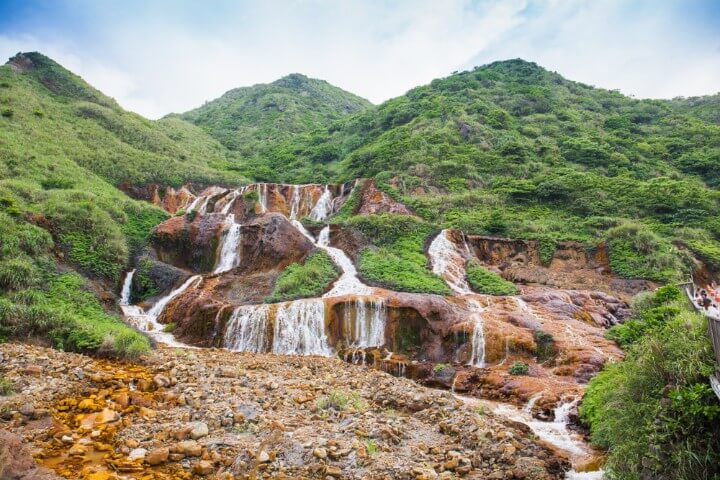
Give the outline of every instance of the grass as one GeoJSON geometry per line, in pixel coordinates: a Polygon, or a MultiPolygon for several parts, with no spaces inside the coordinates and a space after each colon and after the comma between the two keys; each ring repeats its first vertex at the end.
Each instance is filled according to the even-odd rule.
{"type": "Polygon", "coordinates": [[[320,297],[339,276],[338,269],[325,251],[316,248],[302,263],[294,263],[289,266],[281,273],[276,282],[272,294],[265,299],[265,303],[272,303],[293,300],[303,298],[320,297]]]}
{"type": "Polygon", "coordinates": [[[12,382],[4,377],[5,376],[0,375],[0,396],[8,396],[12,394],[13,392],[13,386],[12,382]]]}
{"type": "Polygon", "coordinates": [[[497,274],[471,261],[467,266],[466,274],[469,285],[474,292],[489,295],[516,295],[519,291],[517,287],[512,283],[505,280],[497,274]]]}
{"type": "Polygon", "coordinates": [[[381,215],[358,216],[352,217],[342,224],[346,227],[360,231],[376,248],[366,248],[361,251],[358,266],[359,273],[363,279],[372,284],[399,291],[421,293],[432,293],[446,295],[451,293],[445,282],[428,268],[428,261],[424,251],[424,242],[435,230],[431,224],[412,216],[406,215],[380,214],[381,215]]]}
{"type": "Polygon", "coordinates": [[[366,401],[356,392],[348,392],[342,389],[333,389],[328,395],[322,398],[317,401],[317,406],[319,410],[325,410],[348,411],[361,412],[366,411],[369,407],[366,401]]]}

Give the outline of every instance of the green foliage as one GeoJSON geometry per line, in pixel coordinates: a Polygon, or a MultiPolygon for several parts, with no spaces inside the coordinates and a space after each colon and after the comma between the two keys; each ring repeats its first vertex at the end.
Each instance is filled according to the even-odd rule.
{"type": "Polygon", "coordinates": [[[152,260],[143,257],[138,264],[133,279],[132,299],[134,303],[140,302],[156,296],[160,293],[160,288],[153,279],[150,272],[154,265],[152,260]]]}
{"type": "Polygon", "coordinates": [[[376,441],[373,439],[369,439],[365,441],[365,446],[368,456],[372,456],[378,452],[378,447],[376,441]]]}
{"type": "Polygon", "coordinates": [[[36,266],[29,257],[23,257],[0,259],[0,288],[8,290],[13,290],[30,287],[39,281],[40,276],[36,266]]]}
{"type": "Polygon", "coordinates": [[[557,350],[553,336],[549,333],[538,330],[533,333],[533,337],[536,345],[536,355],[539,362],[544,362],[553,358],[557,355],[557,350]]]}
{"type": "Polygon", "coordinates": [[[271,295],[266,298],[264,302],[271,303],[293,300],[303,298],[319,297],[330,288],[331,284],[338,278],[339,274],[337,268],[332,260],[324,250],[316,249],[307,257],[303,263],[294,263],[287,267],[279,276],[271,295]]]}
{"type": "Polygon", "coordinates": [[[512,375],[527,375],[529,371],[529,365],[523,362],[516,361],[509,367],[508,372],[512,375]]]}
{"type": "Polygon", "coordinates": [[[378,248],[367,247],[361,251],[358,266],[359,273],[363,279],[373,284],[399,291],[420,293],[451,294],[450,290],[442,279],[428,269],[424,246],[425,241],[435,229],[433,226],[415,217],[407,215],[381,214],[351,217],[343,224],[347,227],[358,230],[378,248]]]}
{"type": "Polygon", "coordinates": [[[172,322],[163,326],[163,332],[168,333],[169,333],[173,332],[176,326],[177,325],[173,322],[172,322]]]}
{"type": "Polygon", "coordinates": [[[688,270],[680,251],[668,241],[639,224],[627,223],[607,231],[611,268],[614,273],[625,278],[644,278],[659,281],[665,281],[680,280],[686,277],[688,270]]]}
{"type": "Polygon", "coordinates": [[[449,365],[441,363],[440,363],[435,365],[434,364],[433,371],[436,373],[440,373],[449,365]]]}
{"type": "Polygon", "coordinates": [[[497,274],[488,270],[474,262],[470,262],[467,266],[466,273],[468,282],[472,290],[478,293],[493,295],[516,295],[519,291],[517,287],[512,283],[505,280],[497,274]]]}
{"type": "Polygon", "coordinates": [[[368,403],[362,398],[358,392],[348,392],[342,389],[332,389],[330,394],[322,398],[317,401],[317,406],[319,410],[331,410],[342,411],[347,410],[361,412],[368,409],[368,403]]]}
{"type": "Polygon", "coordinates": [[[0,396],[8,396],[12,394],[13,392],[13,385],[11,381],[5,378],[3,377],[5,376],[0,375],[0,396]]]}
{"type": "Polygon", "coordinates": [[[151,235],[152,229],[170,216],[163,210],[153,206],[132,202],[127,202],[125,209],[127,219],[121,227],[122,232],[126,236],[131,256],[137,256],[148,243],[151,235]]]}
{"type": "Polygon", "coordinates": [[[709,386],[707,377],[714,372],[714,359],[705,317],[690,311],[687,301],[676,286],[667,286],[635,303],[638,317],[632,320],[644,330],[626,343],[628,349],[625,361],[608,366],[591,381],[580,411],[583,419],[590,426],[592,442],[610,450],[606,467],[612,478],[633,480],[641,478],[653,478],[659,475],[685,480],[718,478],[720,453],[716,439],[720,433],[720,403],[709,386]]]}

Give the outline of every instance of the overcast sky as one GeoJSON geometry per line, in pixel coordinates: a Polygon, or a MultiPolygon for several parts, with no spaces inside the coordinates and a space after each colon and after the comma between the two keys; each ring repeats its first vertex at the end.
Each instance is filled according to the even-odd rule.
{"type": "Polygon", "coordinates": [[[521,57],[563,74],[567,78],[641,97],[665,98],[716,93],[720,91],[720,0],[407,0],[401,1],[345,0],[171,1],[149,0],[0,0],[0,58],[5,59],[20,51],[40,51],[60,62],[127,108],[151,118],[192,109],[234,87],[270,82],[293,71],[319,78],[378,103],[449,73],[498,60],[521,57]]]}

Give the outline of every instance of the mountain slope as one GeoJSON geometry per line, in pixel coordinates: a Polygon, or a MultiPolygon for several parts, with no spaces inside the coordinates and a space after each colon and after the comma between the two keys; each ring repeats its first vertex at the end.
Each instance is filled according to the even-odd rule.
{"type": "Polygon", "coordinates": [[[269,84],[262,84],[230,90],[220,97],[196,109],[179,115],[184,119],[202,128],[228,148],[239,152],[246,161],[260,157],[259,152],[282,141],[326,127],[333,121],[367,108],[371,105],[368,101],[321,80],[313,79],[300,74],[291,74],[269,84]]]}
{"type": "Polygon", "coordinates": [[[27,53],[16,56],[0,69],[0,99],[3,127],[0,131],[0,150],[3,157],[25,165],[30,157],[33,163],[42,164],[52,158],[67,159],[117,185],[126,182],[137,184],[157,183],[177,185],[189,181],[212,183],[242,180],[241,175],[231,172],[233,160],[225,148],[198,128],[177,119],[154,122],[120,108],[114,100],[104,95],[50,59],[38,53],[27,53]]]}

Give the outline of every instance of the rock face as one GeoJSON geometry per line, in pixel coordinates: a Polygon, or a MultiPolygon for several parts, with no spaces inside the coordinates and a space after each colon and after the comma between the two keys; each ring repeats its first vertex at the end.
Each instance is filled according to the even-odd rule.
{"type": "Polygon", "coordinates": [[[7,480],[58,480],[62,477],[58,476],[51,470],[38,466],[25,445],[23,445],[22,438],[18,435],[5,430],[0,430],[0,478],[7,480]]]}
{"type": "Polygon", "coordinates": [[[407,215],[411,214],[410,210],[403,204],[394,200],[377,188],[375,181],[371,179],[365,180],[361,188],[360,195],[359,205],[355,213],[362,215],[367,215],[381,213],[406,214],[407,215]]]}
{"type": "MultiPolygon", "coordinates": [[[[518,478],[545,480],[561,479],[569,466],[565,458],[529,435],[528,428],[490,413],[479,413],[447,392],[427,389],[408,379],[397,379],[382,372],[348,364],[336,358],[251,355],[219,350],[180,350],[159,348],[136,365],[94,360],[78,355],[24,345],[0,344],[0,350],[8,360],[2,364],[3,375],[14,382],[17,394],[3,403],[9,415],[0,434],[0,447],[12,445],[14,454],[24,448],[36,451],[40,461],[66,478],[92,480],[128,476],[151,479],[227,478],[261,471],[264,478],[350,479],[379,478],[518,478]],[[18,409],[27,402],[46,412],[43,423],[26,420],[18,409]],[[100,409],[110,409],[121,418],[105,428],[91,423],[100,409]],[[24,376],[26,367],[40,363],[44,369],[44,376],[24,376]],[[152,379],[162,376],[171,382],[158,388],[152,379]],[[73,371],[78,367],[86,373],[81,380],[73,371]]],[[[35,468],[30,456],[22,457],[28,468],[35,468]]],[[[8,478],[57,478],[15,476],[8,478]]]]}
{"type": "Polygon", "coordinates": [[[576,289],[599,290],[616,296],[625,301],[639,292],[657,287],[651,281],[623,279],[612,276],[606,244],[601,244],[587,250],[582,244],[575,242],[559,242],[554,246],[548,261],[543,262],[541,255],[542,245],[537,241],[501,238],[471,235],[464,235],[460,232],[455,232],[453,239],[468,246],[473,256],[482,264],[495,270],[508,280],[519,283],[541,284],[566,289],[576,289]]]}

